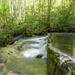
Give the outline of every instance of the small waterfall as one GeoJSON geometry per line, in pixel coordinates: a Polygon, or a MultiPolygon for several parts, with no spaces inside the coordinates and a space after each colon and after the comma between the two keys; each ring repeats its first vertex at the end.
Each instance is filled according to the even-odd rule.
{"type": "Polygon", "coordinates": [[[36,49],[32,48],[30,49],[29,49],[26,51],[25,51],[22,53],[24,57],[28,58],[29,57],[34,57],[40,53],[40,51],[36,49]]]}
{"type": "Polygon", "coordinates": [[[44,55],[43,58],[47,58],[47,44],[44,44],[40,49],[40,53],[44,55]]]}
{"type": "Polygon", "coordinates": [[[24,57],[29,58],[30,57],[32,57],[30,58],[35,57],[40,54],[43,54],[43,57],[41,58],[47,58],[47,46],[45,38],[46,38],[50,35],[48,33],[48,35],[43,37],[37,38],[33,38],[25,40],[23,41],[32,42],[36,42],[34,43],[28,44],[27,47],[31,47],[29,49],[25,50],[21,53],[24,57]],[[37,44],[35,43],[40,42],[37,44]]]}

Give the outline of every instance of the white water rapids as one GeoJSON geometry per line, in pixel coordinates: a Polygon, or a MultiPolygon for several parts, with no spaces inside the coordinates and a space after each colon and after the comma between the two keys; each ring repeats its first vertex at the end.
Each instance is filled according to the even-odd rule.
{"type": "Polygon", "coordinates": [[[28,41],[28,44],[24,44],[23,47],[24,47],[22,52],[20,53],[26,58],[33,58],[40,54],[44,55],[43,56],[42,58],[47,58],[47,49],[46,45],[47,47],[46,40],[43,40],[49,36],[49,34],[46,36],[41,37],[35,38],[37,37],[26,39],[25,41],[25,39],[17,41],[18,42],[26,42],[27,43],[28,41]]]}
{"type": "MultiPolygon", "coordinates": [[[[46,65],[47,60],[43,58],[48,58],[47,57],[47,43],[45,39],[46,38],[50,35],[49,34],[46,36],[41,36],[29,37],[25,37],[20,39],[16,41],[15,42],[15,43],[6,47],[5,50],[8,49],[6,50],[12,51],[12,54],[10,55],[14,55],[13,58],[9,59],[11,60],[11,62],[7,62],[9,63],[6,65],[7,70],[11,69],[9,70],[12,71],[16,71],[24,73],[26,75],[46,75],[47,73],[47,63],[46,65]],[[39,55],[42,56],[38,58],[42,58],[43,59],[37,59],[38,54],[39,55]],[[11,66],[14,65],[13,67],[11,66]],[[16,63],[18,64],[15,64],[16,63]]],[[[8,74],[2,71],[1,75],[2,73],[2,75],[6,74],[4,75],[8,74]]]]}

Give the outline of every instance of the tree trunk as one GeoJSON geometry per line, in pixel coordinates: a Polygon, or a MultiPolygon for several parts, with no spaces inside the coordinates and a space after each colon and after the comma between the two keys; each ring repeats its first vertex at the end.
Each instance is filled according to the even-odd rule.
{"type": "Polygon", "coordinates": [[[4,10],[4,14],[5,20],[4,18],[4,23],[6,23],[6,13],[5,4],[5,0],[3,0],[3,4],[4,10]]]}
{"type": "Polygon", "coordinates": [[[13,20],[13,0],[11,0],[11,8],[12,18],[13,20]]]}
{"type": "Polygon", "coordinates": [[[75,2],[74,4],[74,15],[75,13],[75,2]]]}
{"type": "Polygon", "coordinates": [[[33,0],[31,4],[31,17],[35,16],[34,15],[34,0],[33,0]]]}
{"type": "Polygon", "coordinates": [[[15,0],[15,4],[16,14],[16,19],[18,15],[17,14],[17,0],[15,0]]]}
{"type": "Polygon", "coordinates": [[[51,0],[48,0],[48,16],[47,19],[49,28],[50,26],[50,18],[51,6],[51,0]]]}
{"type": "Polygon", "coordinates": [[[12,11],[11,10],[11,0],[9,0],[9,3],[10,13],[10,15],[12,11]]]}
{"type": "Polygon", "coordinates": [[[41,6],[40,8],[41,4],[41,0],[39,0],[39,17],[41,17],[41,8],[40,10],[41,6]]]}
{"type": "Polygon", "coordinates": [[[25,20],[25,13],[26,9],[25,11],[26,5],[26,0],[24,0],[24,15],[23,20],[25,20]]]}
{"type": "Polygon", "coordinates": [[[73,16],[75,13],[75,2],[73,0],[73,16]]]}
{"type": "Polygon", "coordinates": [[[62,5],[64,5],[64,0],[62,0],[62,5]]]}
{"type": "Polygon", "coordinates": [[[19,0],[19,17],[21,22],[22,13],[21,15],[22,12],[21,11],[21,6],[22,0],[19,0]]]}

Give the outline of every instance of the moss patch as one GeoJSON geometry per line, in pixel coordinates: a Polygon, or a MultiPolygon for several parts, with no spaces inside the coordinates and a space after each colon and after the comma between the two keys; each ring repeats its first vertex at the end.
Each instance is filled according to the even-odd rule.
{"type": "Polygon", "coordinates": [[[60,63],[59,56],[60,58],[59,54],[53,51],[48,48],[47,53],[48,53],[47,56],[47,75],[58,75],[59,68],[60,64],[59,66],[60,63]]]}

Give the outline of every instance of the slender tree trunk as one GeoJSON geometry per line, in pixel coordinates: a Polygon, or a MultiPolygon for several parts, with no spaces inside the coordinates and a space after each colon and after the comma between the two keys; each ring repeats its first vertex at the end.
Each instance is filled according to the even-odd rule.
{"type": "Polygon", "coordinates": [[[39,14],[40,12],[40,0],[39,1],[39,14]]]}
{"type": "Polygon", "coordinates": [[[43,6],[42,9],[42,19],[43,21],[43,16],[44,12],[43,11],[43,6]]]}
{"type": "MultiPolygon", "coordinates": [[[[47,20],[47,7],[45,7],[44,10],[44,19],[47,20]]],[[[44,0],[44,4],[47,5],[47,1],[45,0],[44,0]]]]}
{"type": "Polygon", "coordinates": [[[41,4],[41,0],[38,0],[39,5],[38,16],[41,17],[41,6],[40,8],[41,4]]]}
{"type": "Polygon", "coordinates": [[[33,0],[31,6],[31,17],[35,16],[34,15],[34,0],[33,0]]]}
{"type": "Polygon", "coordinates": [[[9,3],[10,13],[10,15],[12,11],[11,10],[11,0],[9,0],[9,3]]]}
{"type": "Polygon", "coordinates": [[[73,0],[70,0],[70,6],[71,14],[74,15],[74,5],[73,0]]]}
{"type": "Polygon", "coordinates": [[[74,4],[74,15],[75,13],[75,2],[74,4]]]}
{"type": "Polygon", "coordinates": [[[6,13],[5,4],[5,0],[3,0],[4,11],[4,15],[5,19],[4,18],[4,23],[6,23],[6,13]]]}
{"type": "Polygon", "coordinates": [[[34,9],[34,2],[35,4],[34,0],[33,1],[33,16],[35,12],[34,9]]]}
{"type": "Polygon", "coordinates": [[[46,11],[44,11],[46,3],[46,0],[45,0],[41,3],[45,5],[43,6],[42,7],[42,20],[44,23],[44,16],[46,11]]]}
{"type": "Polygon", "coordinates": [[[75,13],[75,4],[74,0],[72,0],[73,4],[72,2],[73,14],[74,16],[75,13]]]}
{"type": "Polygon", "coordinates": [[[62,5],[64,5],[64,2],[66,1],[62,0],[62,5]]]}
{"type": "Polygon", "coordinates": [[[15,0],[15,4],[16,14],[16,19],[18,15],[17,14],[17,0],[15,0]]]}
{"type": "Polygon", "coordinates": [[[50,18],[51,6],[51,0],[48,0],[48,16],[47,19],[49,28],[50,26],[50,18]]]}
{"type": "Polygon", "coordinates": [[[24,15],[23,20],[25,20],[25,13],[26,9],[25,11],[26,5],[26,0],[24,0],[24,15]]]}
{"type": "Polygon", "coordinates": [[[21,22],[22,13],[21,10],[21,6],[22,0],[19,0],[19,17],[21,22]]]}
{"type": "Polygon", "coordinates": [[[12,16],[12,20],[13,18],[13,0],[11,0],[11,7],[12,11],[11,9],[12,16]]]}
{"type": "Polygon", "coordinates": [[[13,21],[13,0],[9,0],[10,12],[10,13],[12,16],[12,23],[13,21]]]}
{"type": "Polygon", "coordinates": [[[56,0],[54,0],[54,9],[56,5],[56,0]]]}

